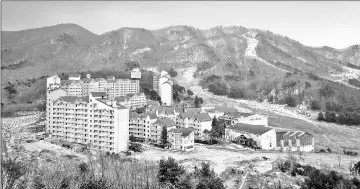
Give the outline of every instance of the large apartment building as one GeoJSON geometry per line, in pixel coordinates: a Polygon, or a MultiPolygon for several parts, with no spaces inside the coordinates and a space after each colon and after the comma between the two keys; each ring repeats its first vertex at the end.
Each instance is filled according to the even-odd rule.
{"type": "Polygon", "coordinates": [[[63,139],[72,142],[90,145],[92,149],[93,149],[117,153],[128,150],[129,128],[129,109],[118,104],[114,100],[106,98],[106,92],[90,92],[88,97],[70,96],[63,88],[48,88],[47,93],[47,108],[46,131],[52,133],[53,138],[63,139]]]}
{"type": "Polygon", "coordinates": [[[137,79],[117,79],[113,76],[106,77],[108,79],[102,78],[90,78],[90,74],[87,75],[87,78],[82,79],[76,74],[72,74],[69,76],[69,80],[65,80],[61,81],[61,87],[67,92],[69,96],[77,96],[79,97],[88,96],[90,92],[107,92],[109,98],[114,98],[120,96],[124,96],[128,94],[139,93],[140,89],[140,81],[137,79]]]}

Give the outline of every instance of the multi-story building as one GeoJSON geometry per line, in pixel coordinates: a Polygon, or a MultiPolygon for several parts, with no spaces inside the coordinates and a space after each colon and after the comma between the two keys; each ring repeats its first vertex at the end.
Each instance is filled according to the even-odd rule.
{"type": "Polygon", "coordinates": [[[146,97],[144,93],[136,93],[134,94],[128,94],[125,96],[115,97],[115,99],[119,104],[123,106],[128,107],[131,109],[143,107],[147,104],[146,97]]]}
{"type": "Polygon", "coordinates": [[[129,135],[134,137],[138,140],[140,141],[147,142],[150,140],[151,130],[151,126],[156,122],[158,117],[157,116],[155,113],[142,114],[138,114],[135,112],[130,112],[129,127],[129,135]]]}
{"type": "Polygon", "coordinates": [[[225,138],[231,141],[235,141],[245,145],[250,145],[254,147],[259,147],[259,148],[267,150],[276,149],[276,134],[275,129],[268,127],[267,127],[260,125],[255,125],[240,123],[236,123],[236,124],[229,126],[225,129],[225,138]]]}
{"type": "Polygon", "coordinates": [[[192,128],[176,128],[174,129],[170,129],[168,133],[168,141],[170,144],[170,148],[176,150],[189,151],[194,150],[194,129],[192,128]]]}
{"type": "Polygon", "coordinates": [[[128,94],[139,93],[140,89],[140,81],[137,79],[117,79],[116,80],[114,76],[110,76],[106,79],[102,78],[98,78],[94,79],[90,78],[90,74],[87,75],[87,78],[81,79],[79,75],[75,77],[76,74],[67,80],[61,81],[60,78],[55,78],[55,76],[48,78],[52,82],[48,82],[49,84],[53,83],[60,81],[61,87],[68,92],[68,96],[88,96],[90,92],[107,92],[108,98],[112,99],[119,96],[124,96],[128,94]]]}
{"type": "Polygon", "coordinates": [[[154,143],[160,144],[161,142],[161,134],[163,130],[163,129],[167,129],[168,133],[170,129],[172,129],[176,128],[176,125],[174,121],[169,118],[159,118],[158,120],[151,125],[150,130],[150,141],[154,143]]]}
{"type": "Polygon", "coordinates": [[[182,113],[177,117],[176,122],[177,126],[181,128],[192,128],[194,129],[195,137],[196,139],[203,140],[204,138],[204,131],[206,130],[210,131],[212,127],[211,128],[212,122],[212,118],[206,113],[202,113],[184,112],[186,113],[182,113]]]}
{"type": "Polygon", "coordinates": [[[154,107],[151,112],[153,112],[157,114],[159,118],[169,118],[174,121],[176,121],[177,117],[179,114],[184,112],[184,108],[178,107],[154,107]]]}
{"type": "Polygon", "coordinates": [[[61,80],[59,76],[57,75],[53,75],[55,76],[49,77],[47,79],[47,89],[52,89],[59,88],[61,85],[61,80]]]}
{"type": "Polygon", "coordinates": [[[131,78],[134,79],[141,79],[141,72],[139,68],[133,68],[131,72],[131,78]]]}
{"type": "Polygon", "coordinates": [[[157,92],[158,94],[159,92],[159,84],[160,74],[154,73],[153,76],[153,90],[157,92]]]}
{"type": "Polygon", "coordinates": [[[164,71],[162,71],[159,80],[159,95],[164,106],[172,106],[173,100],[173,82],[174,81],[170,80],[170,77],[168,73],[164,71]]]}
{"type": "Polygon", "coordinates": [[[80,74],[69,74],[69,80],[80,80],[81,76],[80,74]]]}
{"type": "Polygon", "coordinates": [[[66,91],[68,96],[73,96],[82,97],[83,95],[83,86],[84,82],[81,80],[64,80],[62,83],[61,87],[66,91]]]}
{"type": "Polygon", "coordinates": [[[46,126],[47,132],[51,133],[53,137],[87,145],[90,144],[93,149],[117,153],[128,149],[129,129],[129,109],[119,105],[114,101],[106,98],[106,92],[91,92],[88,97],[68,96],[66,91],[60,88],[57,89],[49,89],[47,92],[47,122],[46,126]]]}

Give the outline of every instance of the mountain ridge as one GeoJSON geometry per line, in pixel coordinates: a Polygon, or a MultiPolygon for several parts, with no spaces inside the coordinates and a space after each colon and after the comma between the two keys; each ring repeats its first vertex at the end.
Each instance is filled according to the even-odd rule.
{"type": "MultiPolygon", "coordinates": [[[[353,45],[344,49],[337,49],[325,46],[318,48],[306,46],[299,42],[282,35],[276,34],[266,30],[252,29],[241,26],[218,26],[207,29],[199,29],[192,26],[182,25],[170,26],[163,28],[152,30],[141,28],[123,27],[98,35],[76,24],[68,23],[39,28],[17,31],[2,31],[2,63],[2,71],[6,81],[23,80],[29,78],[77,70],[95,70],[107,68],[120,70],[126,68],[125,61],[137,61],[144,68],[174,67],[179,69],[190,65],[195,66],[203,62],[212,62],[220,67],[224,66],[228,62],[235,62],[248,70],[252,69],[260,73],[265,72],[265,68],[269,66],[277,69],[289,71],[300,70],[335,79],[335,75],[350,75],[346,72],[360,65],[360,50],[359,45],[353,45]],[[255,45],[251,56],[245,56],[248,45],[255,45]],[[28,76],[25,71],[32,72],[28,76]],[[350,68],[348,64],[355,65],[350,68]]],[[[350,78],[346,77],[344,81],[350,78]]]]}

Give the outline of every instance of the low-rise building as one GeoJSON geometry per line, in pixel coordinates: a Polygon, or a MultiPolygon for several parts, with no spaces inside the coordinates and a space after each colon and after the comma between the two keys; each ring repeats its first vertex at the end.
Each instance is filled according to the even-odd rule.
{"type": "Polygon", "coordinates": [[[177,117],[179,114],[184,112],[184,108],[178,107],[156,107],[151,111],[154,112],[159,116],[157,117],[165,118],[169,118],[175,122],[177,117]]]}
{"type": "Polygon", "coordinates": [[[116,102],[123,106],[128,107],[131,109],[140,108],[145,106],[147,101],[146,100],[146,95],[145,97],[144,93],[138,93],[134,94],[127,94],[126,96],[116,97],[115,98],[116,102]]]}
{"type": "Polygon", "coordinates": [[[297,131],[288,129],[276,128],[275,127],[276,135],[277,149],[285,151],[302,151],[309,152],[314,151],[314,136],[309,133],[302,131],[297,131]]]}
{"type": "Polygon", "coordinates": [[[228,140],[240,143],[241,144],[254,147],[258,147],[262,149],[267,150],[276,149],[276,134],[275,129],[267,127],[260,125],[253,125],[241,123],[239,123],[229,126],[225,129],[225,138],[228,140]]]}
{"type": "Polygon", "coordinates": [[[170,148],[176,150],[189,151],[194,150],[194,129],[192,128],[173,128],[175,129],[170,129],[168,132],[168,140],[170,144],[170,148]]]}
{"type": "Polygon", "coordinates": [[[81,76],[80,74],[69,74],[69,80],[80,80],[81,76]]]}
{"type": "Polygon", "coordinates": [[[157,116],[155,113],[139,114],[138,114],[135,112],[130,112],[129,127],[129,135],[132,136],[139,141],[146,142],[148,142],[150,140],[151,136],[151,131],[152,125],[156,122],[158,117],[157,116]]]}
{"type": "Polygon", "coordinates": [[[163,130],[163,129],[167,129],[168,133],[170,129],[172,129],[176,128],[176,124],[175,123],[172,119],[168,118],[159,118],[158,120],[151,125],[150,141],[154,143],[161,144],[161,134],[163,130]]]}
{"type": "Polygon", "coordinates": [[[212,122],[212,118],[206,113],[202,113],[185,112],[185,113],[180,113],[176,120],[176,123],[178,127],[183,128],[192,128],[194,129],[195,137],[196,139],[203,140],[204,138],[204,132],[205,130],[209,130],[210,131],[212,127],[211,128],[212,122]]]}

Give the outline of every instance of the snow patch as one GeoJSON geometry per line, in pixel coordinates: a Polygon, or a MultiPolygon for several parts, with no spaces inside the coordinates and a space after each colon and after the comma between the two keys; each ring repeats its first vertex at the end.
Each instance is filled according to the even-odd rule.
{"type": "Polygon", "coordinates": [[[269,63],[265,60],[257,56],[256,49],[257,46],[259,41],[254,38],[257,34],[256,32],[250,31],[242,35],[247,41],[247,47],[245,51],[245,56],[250,57],[254,59],[256,59],[278,70],[287,72],[286,71],[275,66],[269,63]]]}
{"type": "Polygon", "coordinates": [[[152,50],[148,47],[142,49],[138,49],[131,54],[130,56],[131,56],[144,53],[145,52],[150,51],[152,50]]]}

